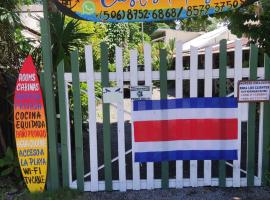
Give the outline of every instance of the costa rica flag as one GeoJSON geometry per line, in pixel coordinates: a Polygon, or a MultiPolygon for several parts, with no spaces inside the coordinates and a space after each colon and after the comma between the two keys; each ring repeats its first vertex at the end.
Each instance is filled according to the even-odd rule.
{"type": "Polygon", "coordinates": [[[134,138],[135,162],[155,162],[177,160],[236,160],[238,148],[238,106],[236,98],[219,97],[215,98],[193,98],[179,99],[157,100],[144,100],[134,101],[132,114],[134,133],[134,138]]]}

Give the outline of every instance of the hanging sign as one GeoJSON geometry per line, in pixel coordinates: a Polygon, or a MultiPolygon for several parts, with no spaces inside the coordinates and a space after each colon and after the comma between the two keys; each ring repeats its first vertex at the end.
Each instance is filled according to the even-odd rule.
{"type": "Polygon", "coordinates": [[[150,86],[131,86],[130,88],[131,96],[131,100],[150,100],[152,95],[152,91],[150,86]]]}
{"type": "Polygon", "coordinates": [[[118,87],[106,87],[104,88],[103,89],[103,102],[106,103],[117,103],[122,101],[123,99],[123,89],[118,87]]]}
{"type": "Polygon", "coordinates": [[[24,180],[30,192],[39,192],[43,191],[45,186],[47,173],[47,134],[46,123],[43,100],[39,81],[35,67],[32,60],[31,56],[28,56],[24,63],[19,75],[16,86],[14,100],[14,122],[17,152],[21,170],[24,180]]]}
{"type": "Polygon", "coordinates": [[[97,22],[147,22],[167,20],[171,20],[182,19],[192,17],[208,15],[227,11],[238,8],[247,0],[54,0],[58,8],[65,14],[74,18],[97,22]]]}
{"type": "Polygon", "coordinates": [[[260,80],[256,81],[239,81],[238,88],[238,101],[241,102],[256,102],[269,101],[270,99],[270,81],[265,81],[260,80]]]}

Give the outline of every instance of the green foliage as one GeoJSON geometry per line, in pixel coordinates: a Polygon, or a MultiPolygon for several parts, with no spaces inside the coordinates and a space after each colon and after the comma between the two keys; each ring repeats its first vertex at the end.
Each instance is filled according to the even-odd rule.
{"type": "Polygon", "coordinates": [[[181,29],[187,31],[199,32],[200,31],[207,31],[208,27],[214,22],[212,22],[210,17],[206,16],[199,16],[201,17],[197,17],[189,18],[181,20],[181,29]]]}
{"type": "Polygon", "coordinates": [[[176,40],[175,38],[170,40],[169,41],[167,45],[166,44],[166,48],[168,55],[167,54],[168,65],[168,69],[172,69],[174,67],[173,65],[174,57],[176,49],[176,40]]]}
{"type": "MultiPolygon", "coordinates": [[[[144,23],[144,31],[147,35],[151,36],[149,35],[153,35],[151,34],[158,29],[167,29],[172,28],[171,26],[167,24],[169,22],[163,23],[151,22],[148,22],[144,23]]],[[[175,26],[174,22],[173,23],[175,26]]]]}
{"type": "Polygon", "coordinates": [[[20,21],[19,14],[17,11],[19,5],[28,4],[32,3],[37,1],[27,0],[0,0],[0,31],[1,29],[0,36],[0,66],[4,67],[4,71],[14,72],[16,73],[18,68],[20,67],[21,63],[29,53],[33,53],[35,57],[37,50],[30,44],[32,42],[23,37],[22,32],[23,28],[24,28],[20,21]]]}
{"type": "Polygon", "coordinates": [[[69,72],[70,68],[70,53],[77,48],[81,51],[83,51],[83,48],[85,43],[90,35],[91,34],[83,32],[81,27],[80,26],[80,21],[78,20],[65,20],[65,16],[61,14],[57,13],[53,13],[50,15],[51,29],[52,47],[53,61],[54,69],[60,62],[60,61],[64,59],[66,68],[69,72]]]}
{"type": "MultiPolygon", "coordinates": [[[[82,116],[83,124],[87,124],[88,122],[89,117],[88,116],[88,100],[87,87],[87,83],[85,82],[81,82],[83,83],[80,83],[81,94],[81,98],[82,116]]],[[[99,102],[102,97],[102,87],[100,82],[95,82],[95,91],[96,101],[99,102]]],[[[73,120],[74,102],[72,97],[73,92],[72,88],[70,88],[69,93],[70,98],[69,99],[71,119],[72,122],[73,120]]]]}
{"type": "Polygon", "coordinates": [[[171,39],[166,45],[164,42],[156,42],[152,44],[152,62],[153,70],[159,70],[160,64],[160,49],[166,49],[167,51],[167,55],[168,69],[170,70],[174,69],[174,57],[176,48],[175,43],[176,43],[175,39],[171,39]]]}
{"type": "MultiPolygon", "coordinates": [[[[174,51],[173,49],[169,49],[171,48],[175,48],[172,46],[170,47],[168,43],[167,45],[163,42],[156,42],[152,44],[152,62],[153,70],[159,70],[160,64],[160,49],[167,49],[168,52],[168,49],[174,51]]],[[[172,54],[168,54],[168,57],[166,58],[171,58],[170,55],[172,54]]]]}
{"type": "MultiPolygon", "coordinates": [[[[129,23],[130,35],[128,41],[128,48],[131,49],[137,49],[138,51],[138,64],[143,64],[144,62],[143,42],[150,42],[151,40],[150,36],[148,35],[144,32],[142,32],[141,24],[139,23],[129,23]]],[[[129,52],[126,48],[125,50],[125,55],[124,60],[125,66],[128,66],[129,64],[129,52]]]]}
{"type": "Polygon", "coordinates": [[[90,35],[92,36],[87,38],[89,39],[84,43],[91,44],[92,44],[93,50],[93,57],[95,70],[99,71],[100,69],[100,60],[101,56],[100,49],[100,43],[105,39],[107,31],[106,25],[103,23],[97,23],[84,21],[80,21],[80,28],[86,33],[92,34],[90,35]]]}
{"type": "Polygon", "coordinates": [[[270,0],[260,0],[255,3],[251,4],[245,6],[240,9],[235,10],[231,12],[227,15],[229,23],[229,29],[240,38],[243,34],[249,38],[252,42],[257,43],[270,55],[270,0]]]}
{"type": "Polygon", "coordinates": [[[109,52],[109,62],[112,63],[114,62],[115,58],[115,50],[116,46],[124,48],[127,48],[129,40],[130,32],[128,23],[107,23],[106,26],[107,30],[107,34],[105,40],[108,46],[109,52]]]}
{"type": "Polygon", "coordinates": [[[77,191],[78,190],[65,189],[61,189],[53,192],[49,192],[47,191],[40,193],[30,193],[28,192],[24,194],[24,195],[19,198],[22,200],[57,200],[62,199],[69,200],[78,199],[82,199],[83,194],[77,191]]]}
{"type": "Polygon", "coordinates": [[[20,173],[19,164],[14,152],[13,151],[10,147],[8,147],[6,152],[3,158],[0,159],[0,177],[2,177],[10,175],[15,175],[16,177],[20,177],[20,173]]]}

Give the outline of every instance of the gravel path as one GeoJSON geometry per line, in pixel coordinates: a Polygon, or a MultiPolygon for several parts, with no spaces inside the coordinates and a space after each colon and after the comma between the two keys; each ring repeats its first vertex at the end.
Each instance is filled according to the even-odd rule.
{"type": "Polygon", "coordinates": [[[205,187],[201,188],[186,188],[182,189],[152,190],[130,191],[124,193],[118,192],[108,192],[90,193],[86,193],[84,196],[85,199],[98,200],[114,199],[121,200],[149,200],[147,199],[156,200],[154,199],[161,200],[183,200],[181,199],[188,200],[265,200],[270,199],[270,187],[263,187],[241,188],[227,188],[205,187]]]}

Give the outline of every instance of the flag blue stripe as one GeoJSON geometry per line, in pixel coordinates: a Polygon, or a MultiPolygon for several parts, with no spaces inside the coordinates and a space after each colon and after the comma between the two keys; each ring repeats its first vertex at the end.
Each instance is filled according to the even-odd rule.
{"type": "Polygon", "coordinates": [[[135,162],[159,162],[163,161],[182,160],[237,160],[237,150],[181,150],[177,151],[172,151],[152,152],[135,152],[135,162]]]}
{"type": "Polygon", "coordinates": [[[134,101],[133,104],[133,111],[154,110],[176,109],[179,108],[185,109],[186,108],[237,108],[237,99],[235,98],[221,97],[215,97],[213,98],[210,97],[206,98],[193,98],[175,99],[171,99],[165,100],[167,99],[157,100],[142,100],[134,101]]]}

